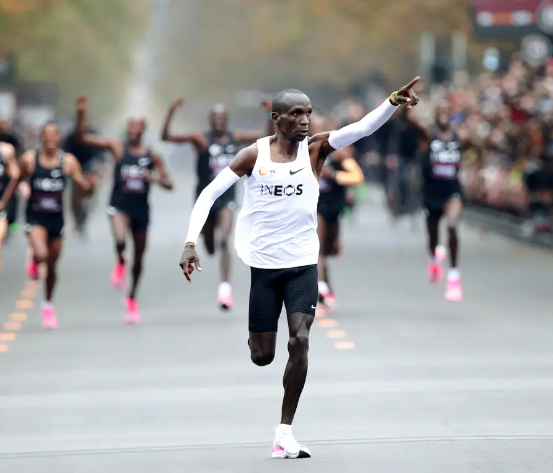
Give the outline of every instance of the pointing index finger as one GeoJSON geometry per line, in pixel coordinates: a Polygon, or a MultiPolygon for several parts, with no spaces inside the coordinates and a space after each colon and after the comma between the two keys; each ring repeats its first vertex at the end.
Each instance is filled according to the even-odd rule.
{"type": "Polygon", "coordinates": [[[418,81],[419,83],[420,77],[418,76],[412,80],[410,81],[411,82],[404,87],[408,90],[412,88],[418,81]]]}

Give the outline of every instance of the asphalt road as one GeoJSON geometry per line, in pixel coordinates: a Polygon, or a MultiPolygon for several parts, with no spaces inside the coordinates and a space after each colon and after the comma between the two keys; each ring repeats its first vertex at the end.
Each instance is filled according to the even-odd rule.
{"type": "Polygon", "coordinates": [[[156,189],[152,196],[153,220],[145,273],[139,297],[144,322],[137,328],[123,325],[123,297],[108,285],[114,257],[102,195],[86,242],[70,236],[64,249],[56,305],[60,326],[58,332],[42,332],[38,310],[43,288],[25,280],[25,241],[19,236],[5,249],[5,273],[0,288],[0,473],[58,473],[265,472],[341,473],[357,472],[461,473],[474,472],[529,473],[550,471],[553,452],[553,312],[552,290],[553,258],[550,253],[523,247],[498,237],[463,227],[461,265],[466,299],[457,305],[445,302],[443,286],[432,286],[425,280],[426,262],[422,226],[414,230],[406,223],[393,228],[378,205],[364,203],[355,221],[344,225],[345,255],[330,264],[340,304],[334,315],[318,318],[312,333],[309,376],[293,429],[297,438],[311,448],[313,458],[294,462],[270,459],[270,450],[282,399],[281,379],[287,356],[285,331],[281,332],[276,360],[269,367],[259,368],[250,363],[247,342],[248,269],[234,257],[235,310],[227,314],[216,309],[218,262],[201,253],[204,273],[195,275],[192,286],[184,280],[177,265],[186,231],[192,193],[189,178],[180,175],[178,190],[171,195],[156,189]]]}

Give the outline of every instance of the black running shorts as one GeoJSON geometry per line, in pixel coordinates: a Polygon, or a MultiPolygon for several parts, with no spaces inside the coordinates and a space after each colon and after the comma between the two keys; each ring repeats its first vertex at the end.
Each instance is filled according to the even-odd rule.
{"type": "Polygon", "coordinates": [[[423,204],[424,212],[427,218],[434,220],[438,220],[442,218],[444,211],[445,206],[449,201],[457,199],[462,199],[462,194],[459,192],[453,192],[453,193],[438,195],[427,194],[423,195],[423,204]]]}
{"type": "Polygon", "coordinates": [[[48,241],[60,239],[64,238],[65,234],[64,229],[64,223],[63,219],[57,218],[49,218],[46,216],[36,216],[31,217],[27,217],[27,221],[24,227],[25,233],[30,233],[32,227],[38,226],[39,227],[43,227],[47,232],[47,237],[48,241]]]}
{"type": "Polygon", "coordinates": [[[17,218],[18,204],[17,196],[14,196],[8,204],[5,210],[6,210],[6,215],[8,222],[9,226],[16,222],[17,218]]]}
{"type": "Polygon", "coordinates": [[[0,219],[6,219],[8,224],[9,225],[13,224],[16,220],[17,208],[17,202],[13,198],[7,205],[5,209],[1,211],[0,212],[0,219]]]}
{"type": "Polygon", "coordinates": [[[279,319],[283,304],[284,304],[288,316],[297,312],[314,315],[318,299],[318,285],[317,264],[285,269],[267,269],[251,268],[251,283],[249,309],[249,332],[277,332],[279,319]]]}
{"type": "Polygon", "coordinates": [[[107,210],[108,215],[113,216],[118,213],[126,215],[129,220],[130,226],[130,230],[134,233],[142,232],[146,232],[150,224],[149,209],[140,209],[137,211],[132,212],[123,210],[114,206],[110,206],[107,210]]]}
{"type": "Polygon", "coordinates": [[[230,198],[224,194],[218,198],[214,203],[212,207],[209,212],[207,222],[215,223],[218,215],[221,210],[225,208],[229,208],[230,210],[235,211],[238,207],[234,199],[234,197],[230,198]]]}
{"type": "Polygon", "coordinates": [[[319,198],[317,213],[324,219],[326,223],[331,224],[337,223],[342,215],[345,205],[345,201],[339,200],[336,202],[330,202],[327,200],[322,201],[319,198]]]}

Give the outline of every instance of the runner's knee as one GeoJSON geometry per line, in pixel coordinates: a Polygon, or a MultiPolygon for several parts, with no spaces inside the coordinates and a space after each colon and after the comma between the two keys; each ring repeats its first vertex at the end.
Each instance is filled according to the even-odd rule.
{"type": "Polygon", "coordinates": [[[309,336],[307,332],[302,331],[290,337],[288,344],[288,349],[290,356],[296,358],[301,359],[306,358],[309,348],[309,336]]]}
{"type": "Polygon", "coordinates": [[[254,364],[258,366],[266,366],[272,363],[274,359],[275,355],[275,350],[269,347],[250,347],[251,359],[254,364]]]}
{"type": "Polygon", "coordinates": [[[254,364],[258,366],[266,366],[272,363],[274,359],[275,355],[275,344],[273,339],[268,339],[253,337],[251,335],[248,341],[248,345],[250,349],[251,359],[254,364]]]}
{"type": "Polygon", "coordinates": [[[49,257],[49,253],[47,248],[38,248],[33,251],[33,257],[35,261],[35,262],[39,264],[48,262],[49,257]]]}

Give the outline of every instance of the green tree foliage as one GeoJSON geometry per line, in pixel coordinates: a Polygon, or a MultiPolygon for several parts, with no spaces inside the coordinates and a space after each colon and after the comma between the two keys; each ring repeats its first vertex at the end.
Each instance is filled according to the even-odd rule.
{"type": "Polygon", "coordinates": [[[469,11],[470,0],[328,0],[205,0],[191,12],[187,0],[175,2],[173,18],[177,24],[186,12],[195,19],[193,25],[182,29],[167,44],[174,44],[179,53],[179,63],[172,64],[178,76],[186,77],[188,85],[197,90],[226,86],[230,88],[275,88],[286,84],[300,87],[317,83],[330,83],[343,87],[373,71],[382,71],[396,84],[418,73],[420,34],[425,31],[432,31],[448,50],[452,33],[456,31],[467,33],[469,38],[469,64],[479,68],[482,50],[486,45],[472,38],[469,11]]]}
{"type": "Polygon", "coordinates": [[[112,113],[126,84],[135,45],[141,39],[147,19],[151,0],[0,0],[0,42],[2,50],[16,53],[18,76],[23,81],[46,81],[58,84],[60,95],[60,109],[66,111],[72,109],[74,98],[84,90],[98,98],[91,103],[98,112],[112,113]]]}

